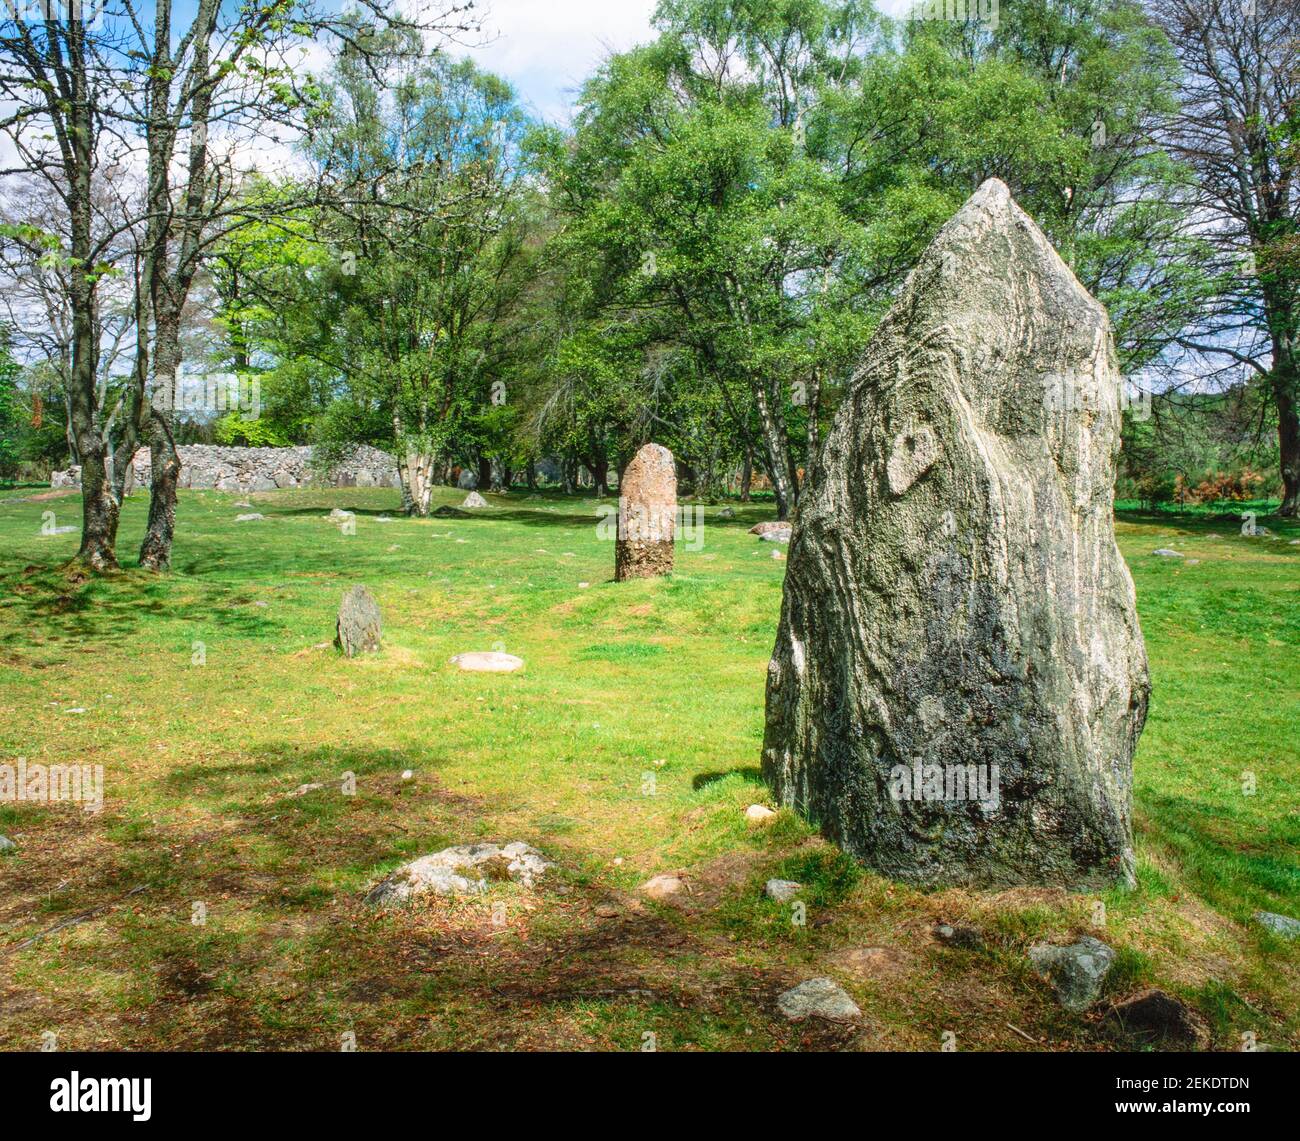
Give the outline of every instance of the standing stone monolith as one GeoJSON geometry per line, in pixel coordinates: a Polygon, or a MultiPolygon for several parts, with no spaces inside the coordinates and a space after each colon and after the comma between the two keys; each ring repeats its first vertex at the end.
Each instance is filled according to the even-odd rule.
{"type": "Polygon", "coordinates": [[[377,602],[365,586],[359,584],[354,586],[345,594],[340,607],[337,624],[336,646],[349,658],[364,652],[377,652],[380,648],[382,631],[380,611],[377,602]]]}
{"type": "Polygon", "coordinates": [[[1119,442],[1121,386],[1107,317],[1000,181],[989,180],[947,224],[922,258],[872,340],[823,446],[820,480],[799,505],[788,562],[779,632],[768,674],[763,770],[779,801],[811,817],[827,837],[885,875],[923,885],[1048,884],[1083,889],[1132,880],[1131,759],[1146,716],[1149,682],[1131,578],[1115,544],[1112,490],[1119,442]]]}
{"type": "Polygon", "coordinates": [[[676,510],[676,476],[674,459],[670,451],[659,444],[648,443],[640,449],[624,471],[620,483],[618,526],[615,553],[615,581],[668,575],[673,571],[676,510]]]}

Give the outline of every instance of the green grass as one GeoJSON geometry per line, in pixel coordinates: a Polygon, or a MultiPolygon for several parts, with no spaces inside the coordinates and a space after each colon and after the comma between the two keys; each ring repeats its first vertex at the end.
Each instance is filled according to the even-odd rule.
{"type": "MultiPolygon", "coordinates": [[[[950,1029],[963,1049],[1034,1049],[1009,1023],[1052,1050],[1115,1047],[1099,1018],[1065,1015],[1023,965],[1027,942],[1093,931],[1103,903],[1106,939],[1120,950],[1112,991],[1158,984],[1198,1007],[1223,1050],[1249,1032],[1278,1049],[1300,1046],[1300,951],[1250,924],[1256,908],[1300,915],[1300,606],[1300,530],[1263,519],[1278,539],[1243,539],[1232,517],[1121,515],[1118,537],[1136,579],[1155,692],[1136,767],[1139,887],[1096,899],[1048,890],[920,893],[857,868],[786,812],[764,830],[746,824],[743,807],[767,797],[758,774],[765,670],[775,634],[784,564],[746,532],[771,506],[740,508],[732,521],[708,511],[703,550],[679,550],[673,579],[615,585],[593,500],[517,492],[470,519],[377,521],[399,507],[395,491],[279,492],[248,497],[266,520],[236,525],[238,495],[183,493],[173,574],[73,581],[62,570],[77,536],[41,536],[42,511],[79,524],[79,500],[0,491],[0,760],[104,765],[107,805],[97,816],[66,805],[0,804],[0,828],[20,849],[0,862],[0,1046],[29,1049],[52,1029],[63,1048],[334,1049],[347,1031],[366,1049],[595,1047],[636,1051],[651,1033],[660,1049],[935,1048],[950,1029]],[[359,903],[368,885],[403,859],[474,839],[526,840],[559,865],[535,890],[497,884],[487,896],[376,914],[359,903]],[[772,1013],[775,993],[816,973],[840,978],[867,1014],[858,1029],[786,1025],[772,1013]],[[338,600],[354,581],[369,584],[384,611],[385,650],[370,660],[343,661],[330,646],[338,600]],[[497,648],[527,660],[519,675],[462,675],[447,660],[460,651],[497,648]],[[636,885],[665,870],[686,875],[691,894],[674,906],[641,902],[636,885]],[[804,883],[805,923],[760,895],[771,875],[804,883]],[[946,949],[928,934],[938,918],[979,928],[982,950],[946,949]],[[888,962],[869,972],[845,968],[842,953],[856,947],[884,947],[888,962]],[[324,517],[334,505],[357,511],[356,535],[345,535],[324,517]],[[99,908],[22,950],[17,943],[99,908]],[[297,798],[284,796],[308,781],[327,787],[297,798]],[[1184,551],[1184,561],[1152,556],[1158,546],[1184,551]],[[207,924],[190,923],[194,902],[207,906],[207,924]],[[356,774],[356,796],[339,791],[346,772],[356,774]]],[[[125,507],[120,552],[136,550],[147,504],[138,496],[125,507]]]]}

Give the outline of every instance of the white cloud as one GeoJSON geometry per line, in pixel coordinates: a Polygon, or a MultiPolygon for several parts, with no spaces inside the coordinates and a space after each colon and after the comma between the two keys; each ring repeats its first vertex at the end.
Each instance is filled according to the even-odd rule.
{"type": "Polygon", "coordinates": [[[468,52],[480,66],[504,76],[514,84],[528,110],[550,121],[566,123],[578,88],[608,54],[628,49],[653,37],[650,21],[657,0],[489,0],[480,13],[488,42],[468,52]]]}

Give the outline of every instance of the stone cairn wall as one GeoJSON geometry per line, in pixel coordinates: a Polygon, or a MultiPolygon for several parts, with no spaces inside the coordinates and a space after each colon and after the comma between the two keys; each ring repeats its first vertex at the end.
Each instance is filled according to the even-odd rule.
{"type": "MultiPolygon", "coordinates": [[[[361,487],[398,487],[398,476],[395,462],[389,455],[371,447],[362,447],[324,478],[311,465],[313,449],[309,447],[269,448],[228,447],[209,445],[187,445],[177,448],[182,464],[179,487],[190,489],[210,489],[233,492],[251,492],[312,486],[361,487]]],[[[150,481],[150,451],[142,447],[134,457],[134,482],[136,487],[147,487],[150,481]]],[[[74,467],[52,475],[51,486],[57,488],[80,487],[80,467],[74,467]]]]}

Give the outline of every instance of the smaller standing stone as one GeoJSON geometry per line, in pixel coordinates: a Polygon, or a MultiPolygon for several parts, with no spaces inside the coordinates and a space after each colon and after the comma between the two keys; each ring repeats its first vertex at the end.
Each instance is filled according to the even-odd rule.
{"type": "Polygon", "coordinates": [[[1028,954],[1031,963],[1040,976],[1051,982],[1061,1005],[1072,1011],[1080,1012],[1088,1008],[1096,999],[1115,959],[1115,950],[1093,937],[1085,936],[1074,944],[1063,946],[1041,943],[1030,947],[1028,954]]]}
{"type": "Polygon", "coordinates": [[[859,1008],[842,988],[829,978],[815,978],[804,982],[780,995],[777,1001],[779,1012],[790,1021],[801,1021],[809,1017],[816,1017],[835,1021],[843,1021],[859,1017],[861,1013],[859,1008]]]}
{"type": "Polygon", "coordinates": [[[381,618],[378,604],[365,586],[359,584],[351,588],[344,597],[338,614],[336,644],[346,657],[351,658],[362,652],[377,652],[381,643],[381,618]]]}
{"type": "Polygon", "coordinates": [[[615,576],[616,582],[637,578],[648,578],[671,574],[673,569],[677,493],[675,463],[671,452],[660,445],[651,443],[643,446],[625,469],[620,481],[615,576]]]}
{"type": "Polygon", "coordinates": [[[488,502],[476,491],[471,491],[462,504],[462,509],[476,509],[485,508],[489,506],[488,502]]]}

